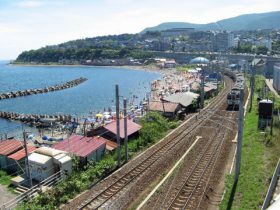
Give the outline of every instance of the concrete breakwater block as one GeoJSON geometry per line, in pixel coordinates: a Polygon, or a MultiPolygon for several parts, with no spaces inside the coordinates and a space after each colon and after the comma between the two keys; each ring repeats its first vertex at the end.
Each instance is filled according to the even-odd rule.
{"type": "Polygon", "coordinates": [[[10,112],[0,111],[0,118],[17,121],[20,121],[24,123],[39,123],[38,125],[41,123],[39,122],[43,123],[50,122],[48,123],[57,122],[64,123],[69,122],[71,121],[72,117],[71,115],[48,115],[30,114],[21,114],[13,112],[10,112]]]}
{"type": "Polygon", "coordinates": [[[73,87],[78,85],[86,81],[87,79],[88,78],[81,77],[80,78],[69,81],[65,83],[48,87],[44,88],[40,88],[23,90],[9,92],[0,94],[0,100],[8,99],[13,98],[37,94],[47,93],[48,92],[61,90],[73,87]]]}

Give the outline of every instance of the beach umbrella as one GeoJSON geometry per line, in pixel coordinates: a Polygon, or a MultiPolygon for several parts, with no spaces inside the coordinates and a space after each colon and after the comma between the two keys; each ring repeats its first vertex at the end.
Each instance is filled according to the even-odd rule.
{"type": "Polygon", "coordinates": [[[103,117],[103,114],[99,113],[95,115],[97,116],[95,117],[103,117]]]}

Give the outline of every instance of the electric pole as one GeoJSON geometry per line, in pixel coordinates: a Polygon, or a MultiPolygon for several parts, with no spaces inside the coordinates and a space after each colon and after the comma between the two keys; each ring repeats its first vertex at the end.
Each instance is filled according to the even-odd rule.
{"type": "Polygon", "coordinates": [[[117,132],[117,155],[118,163],[118,167],[120,167],[121,163],[121,153],[120,148],[121,150],[120,145],[120,116],[119,99],[119,86],[117,85],[115,86],[116,102],[116,124],[117,128],[116,126],[117,132]]]}
{"type": "Polygon", "coordinates": [[[30,186],[31,188],[33,184],[32,183],[32,177],[31,177],[29,164],[28,155],[27,143],[26,140],[27,133],[24,129],[23,133],[24,145],[24,146],[26,158],[25,160],[26,164],[26,168],[27,176],[28,180],[30,180],[30,186]]]}
{"type": "Polygon", "coordinates": [[[204,107],[204,68],[202,64],[201,69],[201,96],[200,94],[201,99],[200,100],[201,104],[200,105],[202,110],[204,107]]]}
{"type": "Polygon", "coordinates": [[[128,142],[127,127],[127,100],[125,97],[123,101],[124,107],[124,128],[125,142],[124,140],[125,146],[125,161],[128,162],[128,142]]]}
{"type": "Polygon", "coordinates": [[[256,67],[252,66],[252,70],[250,84],[251,88],[250,86],[251,89],[250,102],[249,112],[251,112],[253,100],[254,93],[255,83],[255,68],[256,67]]]}
{"type": "Polygon", "coordinates": [[[244,116],[243,100],[244,96],[244,88],[240,89],[240,94],[239,111],[238,126],[238,130],[237,147],[236,161],[235,170],[235,179],[234,177],[235,182],[237,182],[240,172],[241,157],[242,147],[243,130],[244,116]]]}

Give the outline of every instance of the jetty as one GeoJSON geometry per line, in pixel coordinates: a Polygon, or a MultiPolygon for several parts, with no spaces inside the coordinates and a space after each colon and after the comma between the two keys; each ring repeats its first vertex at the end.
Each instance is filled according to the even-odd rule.
{"type": "Polygon", "coordinates": [[[65,83],[47,87],[46,88],[32,89],[22,90],[9,92],[7,93],[1,93],[0,96],[0,100],[8,99],[13,98],[26,96],[36,94],[41,94],[49,92],[61,90],[73,87],[78,85],[86,81],[87,79],[88,78],[81,77],[67,82],[65,83]]]}
{"type": "Polygon", "coordinates": [[[72,118],[72,116],[70,115],[49,115],[43,114],[45,115],[33,114],[21,114],[13,112],[10,112],[0,111],[0,118],[3,118],[8,120],[19,121],[37,127],[45,125],[46,126],[51,123],[56,123],[54,122],[63,123],[70,122],[72,118]]]}

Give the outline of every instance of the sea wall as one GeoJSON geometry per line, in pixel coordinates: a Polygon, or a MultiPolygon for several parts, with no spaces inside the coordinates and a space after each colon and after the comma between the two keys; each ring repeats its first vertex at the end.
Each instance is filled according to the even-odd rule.
{"type": "Polygon", "coordinates": [[[49,92],[61,90],[73,87],[78,85],[86,81],[88,79],[86,78],[80,77],[80,78],[72,80],[62,84],[51,86],[44,88],[34,89],[22,90],[5,93],[1,93],[0,96],[0,100],[25,96],[36,94],[40,94],[49,92]]]}
{"type": "Polygon", "coordinates": [[[72,118],[72,116],[70,115],[48,115],[30,114],[21,114],[13,112],[10,112],[0,111],[0,118],[2,118],[10,120],[20,121],[24,123],[38,123],[38,125],[41,121],[41,123],[46,122],[63,122],[61,123],[70,122],[72,118]]]}

